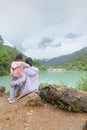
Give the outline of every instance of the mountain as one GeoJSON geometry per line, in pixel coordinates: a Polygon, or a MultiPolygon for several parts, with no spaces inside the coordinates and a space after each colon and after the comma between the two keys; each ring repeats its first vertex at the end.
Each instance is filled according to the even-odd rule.
{"type": "Polygon", "coordinates": [[[49,60],[45,60],[45,59],[40,62],[42,63],[40,64],[49,66],[52,65],[58,65],[67,63],[80,61],[80,62],[84,60],[82,59],[86,60],[87,58],[87,47],[81,49],[80,50],[68,55],[65,55],[58,57],[53,58],[49,60]]]}

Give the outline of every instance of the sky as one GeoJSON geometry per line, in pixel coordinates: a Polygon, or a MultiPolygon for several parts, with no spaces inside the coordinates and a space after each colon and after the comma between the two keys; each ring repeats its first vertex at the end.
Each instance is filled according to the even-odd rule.
{"type": "Polygon", "coordinates": [[[0,0],[0,34],[4,40],[6,45],[12,46],[17,48],[18,49],[27,56],[30,57],[38,59],[49,59],[63,55],[71,54],[72,53],[81,49],[85,47],[87,47],[87,0],[0,0]]]}

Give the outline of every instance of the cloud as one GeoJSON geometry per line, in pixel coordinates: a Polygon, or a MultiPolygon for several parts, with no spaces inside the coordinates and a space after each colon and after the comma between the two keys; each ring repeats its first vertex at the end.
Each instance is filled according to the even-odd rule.
{"type": "Polygon", "coordinates": [[[53,40],[49,38],[43,38],[39,45],[39,48],[43,48],[44,49],[49,46],[51,46],[51,43],[53,40]]]}
{"type": "Polygon", "coordinates": [[[73,33],[69,33],[65,35],[66,38],[71,39],[77,38],[81,36],[78,34],[73,33]]]}
{"type": "Polygon", "coordinates": [[[59,56],[65,54],[71,53],[86,46],[87,46],[86,39],[87,41],[87,14],[86,16],[87,8],[87,0],[60,0],[62,1],[56,0],[28,0],[0,0],[0,34],[6,42],[8,44],[16,47],[28,56],[32,56],[34,58],[50,58],[59,56]]]}

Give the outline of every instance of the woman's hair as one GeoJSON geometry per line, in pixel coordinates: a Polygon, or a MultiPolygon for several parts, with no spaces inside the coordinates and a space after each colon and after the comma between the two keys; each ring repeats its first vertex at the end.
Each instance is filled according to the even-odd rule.
{"type": "Polygon", "coordinates": [[[25,62],[31,66],[32,66],[33,62],[32,58],[28,57],[29,58],[26,58],[25,62]]]}
{"type": "Polygon", "coordinates": [[[16,55],[15,60],[23,60],[23,56],[22,53],[20,53],[16,55]]]}

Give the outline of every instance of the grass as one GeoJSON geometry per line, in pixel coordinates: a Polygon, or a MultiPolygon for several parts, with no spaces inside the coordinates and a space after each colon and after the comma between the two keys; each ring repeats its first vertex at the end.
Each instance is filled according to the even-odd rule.
{"type": "Polygon", "coordinates": [[[47,81],[46,83],[40,83],[39,88],[41,89],[48,85],[47,81]]]}
{"type": "Polygon", "coordinates": [[[87,77],[81,77],[79,81],[77,83],[77,87],[76,88],[80,90],[87,91],[87,77]]]}

